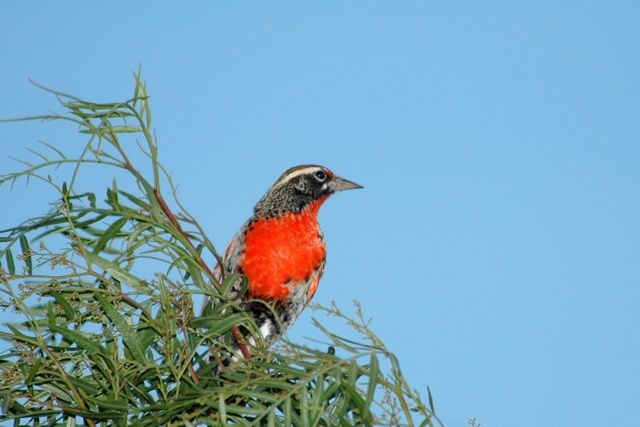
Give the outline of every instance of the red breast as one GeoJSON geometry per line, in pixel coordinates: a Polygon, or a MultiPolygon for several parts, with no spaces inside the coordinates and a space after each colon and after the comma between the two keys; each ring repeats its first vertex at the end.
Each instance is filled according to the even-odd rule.
{"type": "Polygon", "coordinates": [[[287,212],[277,216],[257,219],[250,223],[244,238],[245,249],[241,267],[248,281],[250,297],[274,300],[286,300],[295,286],[306,282],[325,260],[326,248],[317,219],[319,208],[329,196],[325,195],[313,201],[298,212],[287,212]]]}

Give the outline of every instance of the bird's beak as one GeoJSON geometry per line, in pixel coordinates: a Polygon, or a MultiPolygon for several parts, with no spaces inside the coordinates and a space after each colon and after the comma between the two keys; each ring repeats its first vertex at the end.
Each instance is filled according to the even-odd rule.
{"type": "Polygon", "coordinates": [[[353,189],[360,189],[364,187],[354,182],[345,179],[338,176],[334,176],[332,180],[328,184],[329,188],[332,192],[336,192],[341,191],[353,189]]]}

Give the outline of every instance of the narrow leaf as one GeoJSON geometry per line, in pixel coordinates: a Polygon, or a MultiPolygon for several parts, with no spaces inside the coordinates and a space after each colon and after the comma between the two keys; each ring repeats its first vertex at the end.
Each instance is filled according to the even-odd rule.
{"type": "Polygon", "coordinates": [[[42,364],[42,358],[37,358],[34,364],[29,371],[29,373],[26,379],[25,380],[25,384],[30,385],[32,385],[31,384],[38,373],[42,364]]]}
{"type": "Polygon", "coordinates": [[[148,294],[150,293],[149,289],[144,286],[142,280],[125,270],[121,268],[116,264],[87,251],[86,256],[89,262],[98,266],[117,280],[130,286],[143,293],[148,294]]]}
{"type": "Polygon", "coordinates": [[[71,304],[58,292],[54,291],[50,291],[49,294],[54,297],[59,306],[61,307],[65,314],[66,320],[72,320],[75,316],[75,312],[71,304]]]}
{"type": "Polygon", "coordinates": [[[118,199],[118,193],[116,181],[114,179],[112,186],[112,188],[107,188],[106,195],[107,193],[107,198],[106,202],[111,206],[112,206],[114,210],[119,211],[120,207],[118,199]]]}
{"type": "Polygon", "coordinates": [[[218,397],[219,397],[218,402],[219,400],[219,413],[221,424],[222,425],[227,425],[227,419],[226,404],[222,393],[220,393],[218,397]]]}
{"type": "Polygon", "coordinates": [[[142,364],[146,362],[144,346],[136,332],[127,322],[123,316],[119,313],[113,305],[109,302],[98,292],[96,292],[95,296],[103,310],[114,324],[116,328],[122,336],[123,341],[125,345],[129,350],[136,361],[142,364]]]}
{"type": "Polygon", "coordinates": [[[308,393],[306,387],[301,389],[299,395],[300,406],[299,413],[300,411],[301,425],[305,426],[309,425],[309,421],[308,398],[308,393]]]}
{"type": "Polygon", "coordinates": [[[284,427],[288,427],[292,425],[292,407],[291,398],[287,397],[285,401],[283,410],[284,416],[284,427]]]}
{"type": "Polygon", "coordinates": [[[144,209],[148,209],[149,207],[148,203],[145,202],[139,198],[134,196],[132,194],[122,190],[117,191],[135,204],[144,209]]]}
{"type": "Polygon", "coordinates": [[[44,141],[37,141],[41,144],[44,145],[50,149],[58,154],[62,159],[66,159],[66,157],[63,152],[58,149],[52,145],[44,141]]]}
{"type": "Polygon", "coordinates": [[[93,250],[93,254],[99,254],[105,248],[109,241],[119,233],[121,229],[127,222],[129,218],[122,217],[111,224],[104,232],[96,244],[93,250]]]}
{"type": "Polygon", "coordinates": [[[214,338],[230,330],[234,326],[239,324],[246,319],[246,315],[243,313],[237,313],[232,315],[228,315],[224,317],[203,317],[192,319],[191,326],[195,328],[202,328],[206,329],[206,336],[210,338],[214,338]]]}
{"type": "Polygon", "coordinates": [[[5,256],[7,264],[7,269],[10,275],[14,275],[15,273],[15,266],[13,256],[11,249],[7,248],[6,251],[5,256]]]}
{"type": "Polygon", "coordinates": [[[428,401],[431,412],[435,414],[435,409],[432,395],[429,387],[427,387],[428,395],[428,401]]]}
{"type": "Polygon", "coordinates": [[[21,234],[19,239],[23,257],[27,271],[28,275],[32,275],[32,265],[31,252],[29,246],[28,241],[25,235],[21,234]]]}
{"type": "Polygon", "coordinates": [[[49,159],[45,156],[37,151],[29,147],[25,147],[26,149],[27,150],[37,156],[45,162],[49,162],[49,159]]]}
{"type": "Polygon", "coordinates": [[[54,322],[50,322],[50,327],[53,333],[57,333],[61,335],[68,341],[74,344],[80,348],[85,350],[90,354],[106,354],[106,350],[99,344],[89,339],[82,334],[78,332],[56,325],[54,322]]]}
{"type": "Polygon", "coordinates": [[[370,419],[371,415],[370,409],[374,399],[375,393],[377,386],[377,382],[379,374],[379,363],[375,353],[371,355],[369,366],[369,380],[365,397],[363,419],[368,420],[370,419]]]}

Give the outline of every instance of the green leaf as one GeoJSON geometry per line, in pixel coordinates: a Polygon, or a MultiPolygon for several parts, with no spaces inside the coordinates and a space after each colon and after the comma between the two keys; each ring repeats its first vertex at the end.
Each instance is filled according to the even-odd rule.
{"type": "Polygon", "coordinates": [[[428,397],[428,401],[430,410],[435,414],[435,409],[432,394],[429,387],[427,387],[428,397]]]}
{"type": "Polygon", "coordinates": [[[308,393],[306,388],[300,388],[299,398],[300,406],[299,410],[301,421],[301,425],[305,426],[309,425],[309,418],[308,397],[308,393]]]}
{"type": "Polygon", "coordinates": [[[138,338],[143,349],[145,352],[157,338],[157,334],[155,330],[150,327],[146,327],[137,329],[138,338]]]}
{"type": "Polygon", "coordinates": [[[139,133],[143,131],[140,127],[132,126],[111,126],[108,131],[102,128],[95,129],[81,130],[78,132],[85,134],[103,135],[109,133],[113,133],[117,134],[122,133],[139,133]]]}
{"type": "Polygon", "coordinates": [[[247,318],[245,313],[236,313],[222,317],[204,317],[194,318],[191,323],[192,328],[202,328],[206,330],[206,336],[213,339],[228,331],[233,327],[244,322],[247,318]]]}
{"type": "Polygon", "coordinates": [[[136,361],[142,364],[146,364],[145,347],[138,336],[135,330],[127,322],[123,316],[117,311],[115,307],[96,291],[95,296],[99,303],[105,313],[113,323],[122,336],[123,341],[133,357],[136,361]]]}
{"type": "Polygon", "coordinates": [[[112,184],[112,188],[107,188],[106,192],[107,196],[107,200],[106,201],[114,210],[119,211],[120,207],[118,199],[118,193],[116,181],[114,180],[112,184]]]}
{"type": "Polygon", "coordinates": [[[284,407],[283,411],[284,415],[284,426],[288,427],[292,425],[292,405],[291,398],[287,397],[284,403],[284,407]]]}
{"type": "Polygon", "coordinates": [[[117,280],[128,285],[145,294],[149,294],[150,290],[144,286],[142,280],[125,270],[121,268],[116,264],[88,251],[85,255],[89,262],[98,266],[117,280]]]}
{"type": "Polygon", "coordinates": [[[119,233],[122,227],[126,224],[129,219],[125,217],[122,217],[112,223],[104,232],[96,244],[93,250],[93,254],[99,254],[105,247],[109,241],[119,233]]]}
{"type": "Polygon", "coordinates": [[[221,419],[221,425],[227,425],[227,416],[226,405],[225,400],[223,396],[223,393],[220,393],[218,397],[219,411],[220,421],[221,419]]]}
{"type": "Polygon", "coordinates": [[[26,335],[19,331],[17,327],[14,324],[8,323],[6,325],[16,337],[21,338],[22,338],[32,339],[33,338],[26,335]]]}
{"type": "Polygon", "coordinates": [[[49,291],[49,294],[54,297],[55,300],[65,313],[65,317],[69,320],[73,320],[75,316],[75,312],[72,306],[59,292],[53,291],[49,291]]]}
{"type": "Polygon", "coordinates": [[[91,208],[96,209],[96,197],[94,193],[87,193],[87,198],[89,202],[91,208]]]}
{"type": "Polygon", "coordinates": [[[21,234],[19,239],[23,257],[27,271],[28,276],[33,274],[32,266],[31,251],[29,247],[28,241],[25,235],[21,234]]]}
{"type": "Polygon", "coordinates": [[[63,336],[66,340],[91,354],[99,354],[106,355],[106,349],[96,342],[89,339],[81,333],[73,330],[68,329],[65,327],[61,327],[52,322],[49,325],[52,332],[57,333],[63,336]]]}
{"type": "Polygon", "coordinates": [[[5,257],[7,264],[7,269],[10,275],[15,275],[15,266],[13,256],[11,249],[7,248],[5,253],[5,257]]]}
{"type": "Polygon", "coordinates": [[[341,390],[340,383],[335,381],[334,381],[325,389],[321,397],[321,400],[327,402],[335,398],[340,391],[341,390]]]}
{"type": "Polygon", "coordinates": [[[232,289],[235,287],[239,287],[238,292],[243,295],[244,289],[247,285],[246,277],[242,275],[236,274],[227,274],[224,280],[221,285],[221,295],[222,295],[228,298],[231,294],[232,289]]]}
{"type": "Polygon", "coordinates": [[[296,385],[279,379],[272,379],[266,378],[261,380],[260,378],[259,383],[261,387],[269,389],[273,389],[283,391],[290,391],[294,389],[296,385]]]}
{"type": "MultiPolygon", "coordinates": [[[[315,379],[315,387],[311,389],[312,393],[312,400],[311,405],[314,409],[314,419],[321,416],[321,409],[324,405],[324,400],[323,400],[325,380],[324,376],[321,372],[315,379]]],[[[312,420],[312,424],[315,422],[312,420]]]]}
{"type": "Polygon", "coordinates": [[[364,411],[362,415],[364,420],[369,420],[371,416],[371,412],[370,411],[372,403],[373,403],[376,390],[379,373],[379,362],[374,352],[370,357],[369,368],[369,379],[364,404],[364,411]]]}
{"type": "Polygon", "coordinates": [[[44,141],[39,141],[37,142],[47,147],[58,154],[62,159],[66,159],[66,157],[63,152],[58,149],[54,146],[44,141]]]}
{"type": "Polygon", "coordinates": [[[345,339],[337,335],[332,333],[327,329],[316,319],[312,317],[312,322],[316,328],[320,330],[324,334],[338,347],[349,352],[354,354],[358,353],[358,349],[356,347],[348,345],[347,342],[354,344],[354,342],[350,340],[345,339]]]}
{"type": "Polygon", "coordinates": [[[280,397],[270,392],[261,392],[254,389],[250,390],[239,390],[234,393],[235,396],[239,396],[244,397],[259,399],[270,404],[278,401],[280,397]]]}
{"type": "Polygon", "coordinates": [[[145,209],[145,210],[149,208],[149,204],[137,197],[132,194],[122,190],[118,190],[118,193],[124,196],[132,202],[141,208],[145,209]]]}
{"type": "Polygon", "coordinates": [[[117,411],[125,415],[129,405],[126,399],[122,399],[115,400],[109,399],[94,399],[93,402],[101,408],[104,409],[117,411]]]}
{"type": "Polygon", "coordinates": [[[268,414],[267,423],[267,427],[276,427],[276,419],[275,412],[276,408],[274,407],[272,408],[271,408],[268,414]]]}

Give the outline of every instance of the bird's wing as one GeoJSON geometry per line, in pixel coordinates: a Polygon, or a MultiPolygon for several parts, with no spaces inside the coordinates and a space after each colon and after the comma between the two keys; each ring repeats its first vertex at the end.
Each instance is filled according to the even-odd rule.
{"type": "MultiPolygon", "coordinates": [[[[243,253],[245,249],[244,238],[244,231],[247,225],[246,223],[237,234],[233,238],[222,256],[222,263],[218,263],[214,268],[212,272],[216,280],[221,283],[226,275],[231,274],[241,273],[241,267],[240,265],[243,253]]],[[[230,288],[231,290],[230,295],[227,296],[232,299],[236,297],[241,282],[239,280],[238,283],[230,288]]],[[[210,303],[210,298],[206,296],[202,307],[202,314],[210,303]]]]}
{"type": "Polygon", "coordinates": [[[319,282],[322,277],[325,268],[326,258],[325,258],[311,276],[309,280],[309,284],[308,285],[306,303],[308,303],[312,299],[317,289],[319,282]]]}

